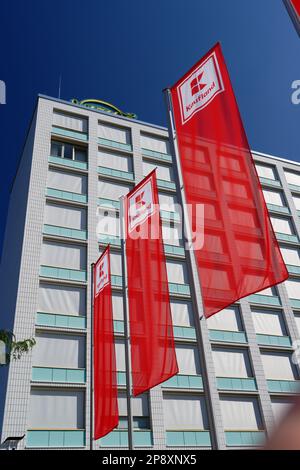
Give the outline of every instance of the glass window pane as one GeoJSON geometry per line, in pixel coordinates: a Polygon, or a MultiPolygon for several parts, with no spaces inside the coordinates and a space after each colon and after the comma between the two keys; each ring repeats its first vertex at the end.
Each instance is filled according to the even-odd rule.
{"type": "Polygon", "coordinates": [[[59,142],[51,142],[51,156],[56,157],[62,157],[62,154],[63,144],[59,142]]]}
{"type": "Polygon", "coordinates": [[[83,162],[86,162],[87,160],[87,153],[85,149],[77,148],[75,148],[75,160],[83,162]]]}
{"type": "Polygon", "coordinates": [[[69,144],[64,144],[64,158],[73,160],[73,146],[69,144]]]}

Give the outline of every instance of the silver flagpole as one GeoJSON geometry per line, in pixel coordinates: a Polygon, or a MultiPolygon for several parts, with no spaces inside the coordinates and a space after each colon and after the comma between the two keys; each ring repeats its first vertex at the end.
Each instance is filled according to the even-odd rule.
{"type": "Polygon", "coordinates": [[[131,400],[132,383],[131,374],[130,340],[130,330],[128,316],[128,289],[127,272],[125,248],[126,246],[125,234],[124,211],[124,196],[119,199],[120,203],[120,233],[121,245],[122,267],[123,308],[124,316],[124,324],[125,346],[126,381],[127,410],[128,420],[128,446],[129,450],[133,450],[133,422],[131,400]]]}
{"type": "Polygon", "coordinates": [[[93,450],[93,430],[94,408],[94,394],[93,385],[94,387],[93,372],[94,349],[93,334],[94,330],[93,326],[94,314],[94,262],[91,265],[91,314],[90,329],[91,333],[90,340],[90,393],[90,450],[93,450]]]}

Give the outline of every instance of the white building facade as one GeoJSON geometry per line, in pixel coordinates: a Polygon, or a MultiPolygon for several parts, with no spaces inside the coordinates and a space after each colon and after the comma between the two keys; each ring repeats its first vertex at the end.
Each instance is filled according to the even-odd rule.
{"type": "Polygon", "coordinates": [[[1,293],[4,327],[13,330],[18,339],[35,337],[37,342],[32,351],[5,369],[1,368],[4,403],[2,438],[25,435],[18,448],[26,448],[90,448],[90,344],[91,280],[90,267],[106,244],[110,241],[112,253],[111,263],[118,377],[120,422],[118,429],[93,444],[93,449],[124,448],[128,446],[121,258],[118,228],[119,199],[156,166],[163,229],[179,375],[132,401],[134,449],[207,449],[250,448],[260,444],[289,406],[298,390],[300,368],[292,361],[293,343],[300,338],[300,164],[254,152],[254,157],[275,232],[290,274],[288,281],[240,301],[208,320],[198,320],[202,313],[196,309],[198,292],[192,282],[191,267],[182,242],[176,235],[180,230],[180,217],[173,205],[180,201],[176,164],[165,128],[43,96],[39,96],[11,192],[9,211],[1,264],[1,293]],[[105,224],[109,235],[102,230],[105,224]]]}

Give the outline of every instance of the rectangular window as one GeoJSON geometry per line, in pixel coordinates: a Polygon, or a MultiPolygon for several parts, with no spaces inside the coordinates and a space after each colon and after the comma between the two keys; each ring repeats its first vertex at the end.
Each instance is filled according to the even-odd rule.
{"type": "Polygon", "coordinates": [[[123,307],[124,309],[123,302],[123,295],[120,293],[113,292],[112,295],[113,315],[114,320],[124,321],[122,320],[124,320],[123,307]]]}
{"type": "Polygon", "coordinates": [[[207,324],[209,329],[221,330],[230,331],[243,331],[243,329],[239,311],[237,307],[229,307],[225,309],[212,316],[207,319],[207,324]]]}
{"type": "Polygon", "coordinates": [[[152,171],[156,168],[156,175],[157,179],[172,182],[170,181],[174,181],[174,174],[173,169],[171,166],[163,165],[159,165],[144,161],[143,162],[143,172],[144,176],[146,176],[152,171]]]}
{"type": "Polygon", "coordinates": [[[269,166],[256,163],[255,165],[256,167],[257,172],[259,176],[260,177],[274,180],[278,179],[276,177],[275,169],[274,168],[269,166]]]}
{"type": "Polygon", "coordinates": [[[125,372],[126,371],[125,352],[125,345],[124,341],[117,339],[115,341],[116,361],[117,371],[121,372],[125,372]]]}
{"type": "Polygon", "coordinates": [[[121,171],[128,172],[133,172],[133,166],[132,157],[102,150],[98,150],[98,166],[109,168],[121,171]]]}
{"type": "Polygon", "coordinates": [[[38,311],[48,313],[68,315],[76,315],[86,316],[86,292],[85,288],[69,286],[41,283],[39,288],[38,303],[38,311]]]}
{"type": "Polygon", "coordinates": [[[186,375],[201,375],[201,370],[198,349],[194,346],[176,344],[176,354],[179,370],[179,374],[186,375]]]}
{"type": "Polygon", "coordinates": [[[53,157],[57,157],[76,161],[87,162],[87,149],[83,147],[60,141],[56,141],[52,140],[51,143],[51,148],[50,155],[53,157]]]}
{"type": "Polygon", "coordinates": [[[281,312],[271,311],[257,310],[252,311],[252,316],[254,324],[255,332],[258,334],[272,335],[277,336],[281,336],[286,335],[286,331],[284,323],[281,312]]]}
{"type": "Polygon", "coordinates": [[[300,197],[293,195],[293,197],[292,195],[295,206],[298,211],[300,211],[300,197]]]}
{"type": "Polygon", "coordinates": [[[183,263],[175,261],[168,261],[166,262],[167,270],[168,280],[170,283],[183,284],[188,284],[188,280],[187,271],[185,263],[183,263]]]}
{"type": "Polygon", "coordinates": [[[205,397],[201,396],[186,396],[179,394],[163,394],[163,404],[165,428],[167,430],[175,430],[198,431],[208,429],[209,425],[205,397]]]}
{"type": "Polygon", "coordinates": [[[131,133],[130,129],[117,126],[105,123],[100,123],[99,121],[98,128],[98,137],[101,138],[124,144],[130,145],[131,143],[131,133]]]}
{"type": "Polygon", "coordinates": [[[159,199],[160,209],[171,212],[174,212],[175,210],[175,205],[178,204],[177,197],[174,195],[170,195],[162,193],[159,193],[159,199]]]}
{"type": "Polygon", "coordinates": [[[51,333],[36,333],[36,344],[33,349],[33,366],[45,367],[70,368],[74,369],[79,368],[85,368],[85,336],[66,335],[51,333]]]}
{"type": "Polygon", "coordinates": [[[164,243],[169,245],[176,246],[182,246],[183,244],[183,233],[182,227],[180,224],[175,226],[172,226],[172,222],[168,224],[168,223],[164,222],[163,224],[162,222],[162,236],[164,243]]]}
{"type": "Polygon", "coordinates": [[[193,308],[191,302],[185,301],[179,301],[171,300],[170,305],[171,305],[171,309],[173,324],[177,326],[181,326],[188,327],[194,326],[193,315],[193,308]]]}
{"type": "MultiPolygon", "coordinates": [[[[150,429],[149,399],[147,394],[142,394],[142,395],[132,398],[131,404],[132,408],[133,424],[134,429],[150,429]]],[[[118,397],[119,414],[120,418],[119,428],[127,428],[127,403],[126,394],[123,392],[119,392],[118,397]]]]}
{"type": "Polygon", "coordinates": [[[264,369],[265,375],[267,379],[280,380],[295,380],[295,373],[294,368],[291,362],[291,358],[290,354],[286,353],[279,353],[261,352],[261,357],[264,369]]]}
{"type": "Polygon", "coordinates": [[[59,171],[53,170],[50,169],[48,173],[48,180],[47,184],[48,188],[57,189],[57,190],[66,191],[78,194],[83,194],[83,195],[87,194],[87,180],[86,176],[59,171]]]}
{"type": "Polygon", "coordinates": [[[288,412],[291,408],[293,403],[290,401],[286,399],[282,398],[271,398],[271,401],[273,413],[276,425],[277,424],[278,425],[282,419],[288,412]]]}
{"type": "Polygon", "coordinates": [[[216,377],[234,377],[243,378],[252,377],[253,375],[250,363],[248,352],[246,349],[215,348],[212,352],[215,369],[216,377]]]}
{"type": "MultiPolygon", "coordinates": [[[[122,274],[122,263],[121,254],[119,253],[110,252],[110,264],[111,274],[113,275],[117,275],[121,276],[122,274]]],[[[100,251],[100,255],[102,253],[101,249],[100,251]]]]}
{"type": "Polygon", "coordinates": [[[59,267],[68,269],[81,270],[86,270],[86,247],[84,246],[46,241],[43,241],[41,255],[41,265],[48,266],[59,267]]]}
{"type": "Polygon", "coordinates": [[[86,230],[87,224],[87,217],[86,209],[80,208],[65,205],[61,205],[53,204],[47,201],[45,208],[44,223],[50,225],[80,230],[86,230]]]}
{"type": "Polygon", "coordinates": [[[300,314],[298,314],[294,313],[294,316],[297,328],[298,334],[298,338],[300,338],[300,314]]]}
{"type": "Polygon", "coordinates": [[[280,233],[292,235],[293,233],[290,221],[287,219],[285,219],[277,217],[270,217],[273,227],[274,231],[278,233],[280,233]]]}
{"type": "Polygon", "coordinates": [[[288,295],[288,297],[291,299],[295,299],[300,300],[300,281],[295,279],[291,279],[291,278],[284,282],[288,295]]]}
{"type": "Polygon", "coordinates": [[[103,180],[99,179],[98,184],[98,197],[101,198],[113,200],[117,201],[120,197],[126,195],[130,190],[131,192],[132,186],[130,185],[122,184],[118,184],[103,180]]]}
{"type": "Polygon", "coordinates": [[[258,402],[256,398],[245,397],[247,398],[239,397],[221,397],[220,402],[224,429],[227,431],[256,431],[262,428],[262,421],[258,402]]]}
{"type": "Polygon", "coordinates": [[[278,206],[284,206],[283,197],[281,192],[268,190],[263,189],[263,193],[265,200],[266,203],[278,206]]]}
{"type": "Polygon", "coordinates": [[[300,173],[284,170],[286,171],[284,171],[286,179],[288,183],[289,184],[297,186],[300,186],[300,173]]]}
{"type": "Polygon", "coordinates": [[[166,154],[171,154],[169,141],[161,137],[158,137],[145,134],[141,134],[141,148],[142,148],[156,152],[166,154]]]}
{"type": "Polygon", "coordinates": [[[98,212],[97,234],[103,234],[115,236],[120,236],[120,223],[119,214],[115,211],[110,212],[106,210],[102,210],[99,207],[98,212]]]}
{"type": "Polygon", "coordinates": [[[283,256],[283,258],[286,264],[296,266],[300,266],[300,262],[299,249],[295,248],[292,248],[280,247],[281,252],[283,256]]]}
{"type": "Polygon", "coordinates": [[[74,390],[59,390],[55,389],[51,390],[40,390],[34,389],[30,392],[29,415],[29,420],[28,424],[31,429],[63,430],[74,429],[84,429],[84,411],[85,405],[84,392],[74,390]]]}
{"type": "Polygon", "coordinates": [[[70,114],[66,113],[62,111],[58,111],[54,110],[53,115],[53,125],[56,126],[68,129],[79,132],[87,133],[88,131],[88,120],[85,118],[78,115],[70,114]]]}

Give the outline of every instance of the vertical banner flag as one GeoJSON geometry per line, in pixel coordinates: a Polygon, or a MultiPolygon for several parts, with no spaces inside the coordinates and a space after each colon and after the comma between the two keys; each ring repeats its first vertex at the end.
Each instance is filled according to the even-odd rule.
{"type": "Polygon", "coordinates": [[[108,246],[94,266],[94,271],[93,275],[94,281],[94,333],[93,337],[94,343],[94,415],[94,439],[96,440],[104,436],[111,431],[117,426],[119,421],[117,395],[117,380],[115,350],[113,328],[112,301],[110,271],[110,251],[108,246]]]}
{"type": "Polygon", "coordinates": [[[124,199],[126,250],[128,281],[128,294],[130,319],[131,359],[133,390],[135,396],[161,383],[178,373],[173,334],[167,276],[165,257],[163,245],[155,169],[131,191],[124,199]]]}
{"type": "Polygon", "coordinates": [[[204,315],[208,317],[223,309],[239,299],[284,281],[288,275],[270,220],[260,184],[240,115],[220,45],[217,44],[189,71],[171,88],[171,94],[179,155],[187,204],[191,205],[190,223],[192,228],[204,225],[204,241],[200,250],[196,248],[195,237],[193,239],[194,250],[203,297],[204,315]],[[197,220],[196,205],[204,205],[204,221],[197,220]]]}
{"type": "Polygon", "coordinates": [[[299,35],[300,35],[300,0],[284,0],[287,10],[290,16],[299,35]]]}

